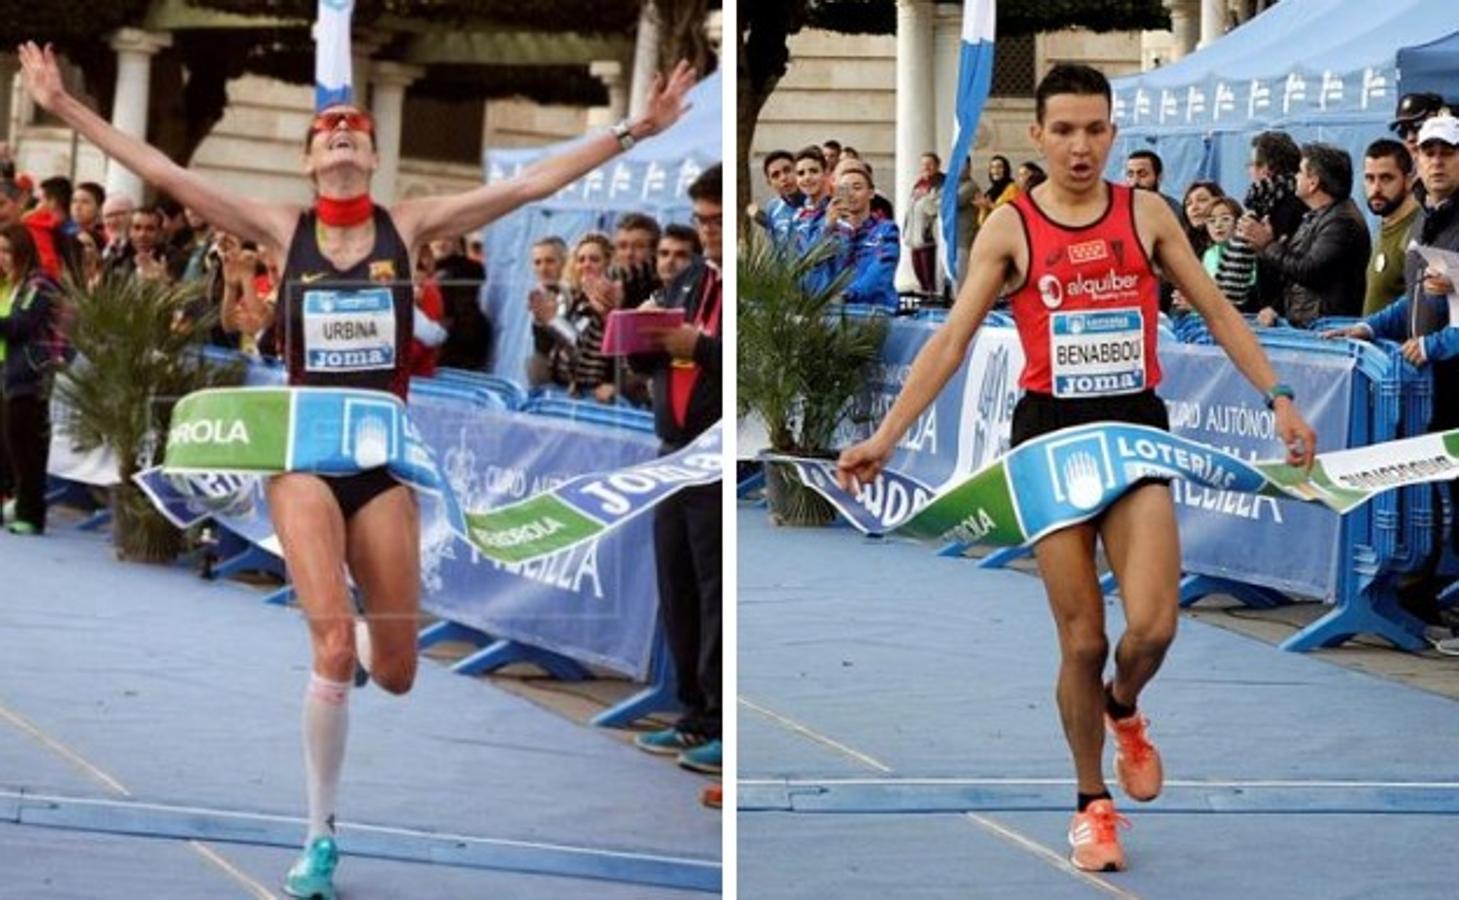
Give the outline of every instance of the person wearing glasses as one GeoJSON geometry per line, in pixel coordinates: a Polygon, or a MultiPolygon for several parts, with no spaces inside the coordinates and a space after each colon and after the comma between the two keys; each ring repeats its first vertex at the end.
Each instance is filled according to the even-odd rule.
{"type": "MultiPolygon", "coordinates": [[[[683,490],[654,508],[654,534],[660,614],[677,677],[677,694],[685,713],[669,728],[639,735],[634,743],[645,752],[675,757],[680,766],[713,776],[722,772],[722,700],[721,485],[717,483],[683,490]]],[[[705,169],[688,190],[696,232],[704,254],[689,264],[664,290],[662,308],[684,310],[684,323],[658,332],[659,352],[629,356],[629,364],[638,372],[651,376],[655,426],[664,456],[687,445],[721,419],[722,275],[723,196],[721,164],[705,169]]]]}
{"type": "MultiPolygon", "coordinates": [[[[641,116],[528,167],[520,175],[457,194],[407,199],[384,208],[370,198],[371,178],[380,161],[371,116],[349,103],[321,109],[305,135],[303,170],[313,184],[315,199],[310,205],[265,202],[232,192],[179,165],[139,138],[119,131],[67,91],[53,49],[28,42],[18,49],[24,84],[33,100],[150,184],[198,212],[207,221],[285,260],[278,312],[290,385],[375,389],[405,399],[413,325],[412,250],[434,240],[474,232],[524,204],[545,198],[641,141],[666,130],[680,118],[696,75],[686,62],[656,80],[641,116]],[[298,288],[356,291],[372,281],[388,289],[346,309],[302,302],[309,295],[298,288]]],[[[335,799],[346,742],[349,688],[358,658],[378,685],[392,694],[405,694],[414,681],[419,600],[419,516],[415,497],[381,468],[341,479],[296,472],[272,477],[267,486],[268,503],[294,587],[310,625],[314,661],[303,705],[309,828],[304,852],[288,876],[284,889],[293,897],[333,897],[335,799]],[[368,626],[356,629],[345,574],[347,566],[363,596],[368,626]]]]}
{"type": "MultiPolygon", "coordinates": [[[[1431,118],[1442,113],[1449,114],[1444,100],[1438,93],[1424,92],[1415,92],[1402,95],[1396,107],[1394,120],[1389,123],[1390,130],[1395,133],[1405,146],[1411,159],[1415,160],[1419,158],[1418,134],[1423,124],[1431,118]]],[[[1415,166],[1411,181],[1416,200],[1422,206],[1425,201],[1425,187],[1415,166]]]]}

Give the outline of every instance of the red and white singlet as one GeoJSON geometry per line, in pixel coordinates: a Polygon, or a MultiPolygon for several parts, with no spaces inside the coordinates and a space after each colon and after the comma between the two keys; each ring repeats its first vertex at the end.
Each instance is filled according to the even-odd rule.
{"type": "Polygon", "coordinates": [[[1128,394],[1154,389],[1161,379],[1156,349],[1160,285],[1135,227],[1133,189],[1107,183],[1109,202],[1104,214],[1092,224],[1075,228],[1056,223],[1047,216],[1027,192],[1012,203],[1022,217],[1029,254],[1025,284],[1011,296],[1012,309],[1026,359],[1019,385],[1025,390],[1067,399],[1128,394]]]}

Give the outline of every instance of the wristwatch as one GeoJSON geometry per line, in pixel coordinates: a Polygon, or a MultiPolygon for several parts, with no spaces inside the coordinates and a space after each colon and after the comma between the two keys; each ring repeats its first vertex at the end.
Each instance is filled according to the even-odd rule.
{"type": "Polygon", "coordinates": [[[630,127],[626,119],[611,127],[611,132],[620,145],[623,150],[627,151],[633,148],[637,142],[630,131],[630,127]]]}
{"type": "Polygon", "coordinates": [[[1278,383],[1269,389],[1264,394],[1266,405],[1269,410],[1274,410],[1275,402],[1278,397],[1284,397],[1291,401],[1295,401],[1295,393],[1292,387],[1284,383],[1278,383]]]}

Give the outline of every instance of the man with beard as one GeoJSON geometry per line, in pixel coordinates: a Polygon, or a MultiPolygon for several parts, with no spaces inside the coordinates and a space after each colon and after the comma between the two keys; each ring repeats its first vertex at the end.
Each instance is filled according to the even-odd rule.
{"type": "Polygon", "coordinates": [[[1404,263],[1411,230],[1421,208],[1410,187],[1413,174],[1413,160],[1404,144],[1390,139],[1379,139],[1365,150],[1363,178],[1368,209],[1381,220],[1379,233],[1368,265],[1363,315],[1368,317],[1405,295],[1404,263]]]}

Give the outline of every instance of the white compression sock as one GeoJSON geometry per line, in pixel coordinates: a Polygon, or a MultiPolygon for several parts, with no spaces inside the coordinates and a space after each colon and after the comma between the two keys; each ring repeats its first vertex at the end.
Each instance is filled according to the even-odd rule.
{"type": "Polygon", "coordinates": [[[303,720],[309,823],[308,842],[333,833],[336,796],[344,756],[348,726],[348,701],[351,683],[330,681],[311,671],[304,703],[303,720]]]}

